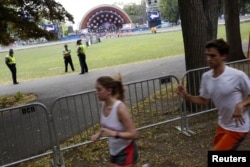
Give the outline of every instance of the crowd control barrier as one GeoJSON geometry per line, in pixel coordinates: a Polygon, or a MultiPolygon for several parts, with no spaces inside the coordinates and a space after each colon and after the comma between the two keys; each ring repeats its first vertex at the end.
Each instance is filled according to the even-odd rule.
{"type": "MultiPolygon", "coordinates": [[[[126,103],[138,129],[143,129],[158,125],[169,119],[180,119],[180,98],[175,92],[176,87],[179,82],[175,76],[169,75],[165,76],[160,76],[153,78],[124,84],[125,91],[126,103]]],[[[60,148],[64,150],[86,144],[90,142],[89,140],[91,136],[98,127],[100,119],[100,103],[96,96],[95,89],[90,91],[82,92],[61,97],[55,100],[51,107],[51,111],[55,124],[57,132],[56,136],[61,144],[60,148]]]]}
{"type": "Polygon", "coordinates": [[[0,125],[1,129],[0,134],[0,166],[5,166],[5,167],[17,164],[26,161],[41,157],[47,155],[52,155],[53,159],[52,163],[54,166],[63,165],[63,159],[61,154],[60,156],[60,149],[58,146],[54,136],[55,132],[53,128],[53,120],[49,113],[47,107],[40,103],[33,103],[25,105],[2,109],[0,111],[0,125]]]}
{"type": "MultiPolygon", "coordinates": [[[[97,97],[95,90],[91,90],[56,98],[48,110],[43,104],[35,103],[3,109],[0,110],[0,126],[2,130],[0,132],[0,166],[9,166],[40,157],[48,155],[52,155],[52,165],[61,167],[65,166],[63,154],[63,151],[83,145],[91,143],[90,138],[96,131],[99,127],[100,115],[100,102],[97,97]]],[[[204,120],[208,119],[206,114],[217,109],[211,102],[207,106],[202,106],[189,103],[179,97],[176,93],[177,84],[190,85],[186,90],[194,95],[199,95],[199,86],[202,74],[210,69],[207,67],[196,69],[187,71],[183,76],[180,81],[176,76],[170,75],[157,76],[149,79],[126,83],[124,84],[125,92],[125,102],[138,130],[149,128],[164,124],[166,126],[168,133],[176,133],[176,128],[188,136],[190,136],[196,133],[191,129],[195,126],[200,126],[201,122],[194,122],[192,118],[196,118],[202,115],[204,120]]],[[[250,77],[250,67],[249,65],[250,59],[237,61],[228,63],[228,65],[243,71],[250,77]]],[[[213,115],[210,119],[216,119],[213,115]]]]}

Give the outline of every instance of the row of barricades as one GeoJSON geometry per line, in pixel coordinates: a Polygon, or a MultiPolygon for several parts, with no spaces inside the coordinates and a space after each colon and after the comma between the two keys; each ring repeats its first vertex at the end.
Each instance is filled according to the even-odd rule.
{"type": "MultiPolygon", "coordinates": [[[[33,103],[25,105],[3,109],[0,110],[0,125],[1,129],[0,134],[0,166],[9,166],[33,159],[49,155],[52,155],[52,161],[53,166],[65,166],[63,154],[63,151],[69,149],[90,143],[89,138],[94,132],[98,128],[100,116],[99,111],[99,103],[94,90],[88,91],[57,98],[49,108],[40,103],[33,103]]],[[[175,92],[177,85],[181,83],[189,85],[187,88],[189,92],[193,92],[194,94],[198,94],[199,83],[203,72],[208,70],[208,67],[187,71],[181,80],[172,75],[162,76],[124,84],[125,90],[126,103],[135,122],[139,130],[163,124],[172,123],[170,124],[187,135],[193,134],[190,128],[188,118],[197,115],[211,111],[215,109],[212,103],[206,106],[200,106],[191,104],[187,104],[175,92]]],[[[243,70],[250,76],[249,59],[230,63],[230,66],[243,70]]]]}

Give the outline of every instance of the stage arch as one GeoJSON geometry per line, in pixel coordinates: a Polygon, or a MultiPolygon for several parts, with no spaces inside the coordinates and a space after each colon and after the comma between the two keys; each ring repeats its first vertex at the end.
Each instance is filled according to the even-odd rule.
{"type": "Polygon", "coordinates": [[[93,32],[103,33],[108,32],[114,32],[122,28],[124,24],[131,24],[132,22],[128,15],[127,15],[125,11],[116,6],[108,5],[99,5],[89,10],[82,19],[80,25],[79,24],[79,29],[84,31],[93,32]]]}

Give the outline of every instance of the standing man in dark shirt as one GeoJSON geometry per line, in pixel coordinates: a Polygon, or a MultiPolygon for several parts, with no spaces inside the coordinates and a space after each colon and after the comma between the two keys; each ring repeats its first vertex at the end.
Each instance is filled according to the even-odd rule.
{"type": "Polygon", "coordinates": [[[69,71],[68,70],[68,64],[70,64],[72,71],[74,71],[74,67],[71,56],[71,50],[68,49],[68,45],[66,43],[64,46],[65,50],[63,52],[65,67],[65,72],[69,71]]]}
{"type": "Polygon", "coordinates": [[[16,75],[16,63],[14,55],[14,53],[13,49],[9,49],[9,53],[10,54],[6,55],[5,60],[5,62],[7,66],[10,70],[12,74],[13,85],[14,84],[19,84],[19,82],[17,82],[16,75]]]}
{"type": "Polygon", "coordinates": [[[79,74],[83,74],[88,72],[88,67],[86,61],[86,55],[85,53],[87,48],[86,45],[82,44],[82,40],[77,40],[77,43],[76,43],[79,47],[78,46],[77,53],[78,55],[81,68],[81,73],[79,74]]]}

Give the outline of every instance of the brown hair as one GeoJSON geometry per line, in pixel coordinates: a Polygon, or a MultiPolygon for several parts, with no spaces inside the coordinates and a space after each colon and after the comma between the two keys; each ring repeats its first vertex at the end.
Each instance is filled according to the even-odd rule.
{"type": "Polygon", "coordinates": [[[211,48],[216,48],[220,54],[221,55],[230,53],[229,52],[229,44],[221,38],[222,39],[211,40],[213,41],[208,41],[205,46],[206,49],[211,48]]]}
{"type": "Polygon", "coordinates": [[[123,87],[121,75],[119,73],[118,78],[119,79],[115,79],[109,76],[103,76],[98,78],[97,81],[97,82],[105,88],[107,89],[111,89],[112,91],[112,96],[113,96],[122,101],[124,101],[125,97],[124,93],[125,91],[123,87]]]}

